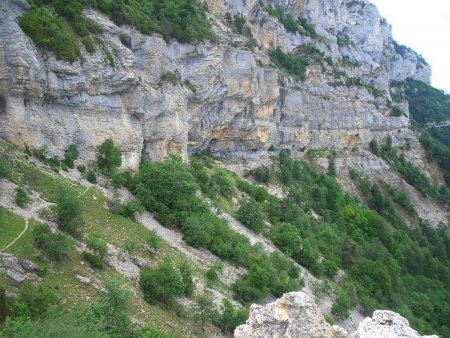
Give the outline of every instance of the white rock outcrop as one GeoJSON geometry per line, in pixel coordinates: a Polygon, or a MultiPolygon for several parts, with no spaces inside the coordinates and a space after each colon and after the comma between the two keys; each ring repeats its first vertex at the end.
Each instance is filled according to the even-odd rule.
{"type": "Polygon", "coordinates": [[[246,323],[236,328],[234,335],[235,338],[346,338],[438,338],[437,336],[420,336],[417,331],[411,328],[408,321],[397,313],[390,311],[375,311],[372,318],[367,318],[359,324],[358,328],[355,332],[349,333],[344,329],[336,325],[332,326],[325,320],[322,314],[313,301],[308,295],[302,292],[292,292],[284,295],[279,299],[274,302],[263,306],[253,304],[250,309],[250,316],[246,323]]]}

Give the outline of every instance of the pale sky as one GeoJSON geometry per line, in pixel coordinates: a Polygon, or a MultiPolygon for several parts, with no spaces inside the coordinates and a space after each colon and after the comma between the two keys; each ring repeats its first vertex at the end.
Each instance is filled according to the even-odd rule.
{"type": "Polygon", "coordinates": [[[437,88],[442,89],[450,94],[450,0],[371,0],[378,8],[381,14],[392,26],[394,39],[399,43],[410,47],[414,50],[422,55],[432,67],[432,85],[437,88]]]}

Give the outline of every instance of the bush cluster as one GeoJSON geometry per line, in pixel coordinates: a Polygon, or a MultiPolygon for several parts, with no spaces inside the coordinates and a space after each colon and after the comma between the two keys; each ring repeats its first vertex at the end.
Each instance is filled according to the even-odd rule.
{"type": "Polygon", "coordinates": [[[284,53],[278,46],[278,48],[270,50],[269,53],[270,60],[278,67],[284,71],[290,76],[297,80],[303,81],[306,77],[306,68],[308,63],[300,57],[295,55],[291,53],[284,53]]]}
{"type": "Polygon", "coordinates": [[[55,262],[60,262],[65,259],[68,258],[73,246],[72,242],[65,234],[52,232],[48,224],[40,224],[34,228],[32,234],[35,245],[51,260],[55,262]]]}

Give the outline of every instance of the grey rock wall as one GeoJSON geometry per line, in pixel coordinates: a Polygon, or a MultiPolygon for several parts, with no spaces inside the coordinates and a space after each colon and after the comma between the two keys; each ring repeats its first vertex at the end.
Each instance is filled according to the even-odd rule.
{"type": "Polygon", "coordinates": [[[29,9],[25,0],[5,0],[0,5],[0,137],[22,146],[39,147],[47,144],[51,154],[61,156],[70,144],[76,144],[83,160],[94,160],[96,146],[110,136],[124,153],[124,166],[136,167],[142,156],[157,160],[175,152],[185,157],[196,151],[206,149],[225,155],[251,157],[263,153],[271,146],[302,151],[321,148],[349,149],[367,145],[374,138],[380,140],[390,133],[397,144],[416,141],[406,116],[390,117],[389,81],[415,77],[429,82],[429,67],[420,63],[412,50],[403,55],[396,54],[392,42],[390,26],[384,22],[373,5],[349,7],[346,0],[303,1],[299,0],[273,1],[295,14],[303,15],[314,23],[321,38],[316,40],[287,32],[277,19],[268,15],[257,1],[208,1],[213,26],[222,42],[216,45],[208,42],[197,45],[181,44],[175,41],[167,42],[157,35],[146,36],[129,27],[118,27],[105,17],[93,11],[85,11],[87,16],[102,26],[103,32],[95,53],[90,54],[83,50],[81,59],[71,64],[57,60],[52,55],[38,51],[17,25],[17,17],[29,9]],[[351,77],[359,77],[378,88],[384,95],[375,99],[366,88],[330,85],[336,81],[333,68],[325,63],[309,65],[307,79],[303,82],[293,81],[271,66],[267,54],[269,48],[279,47],[291,52],[304,43],[313,43],[332,59],[337,68],[351,77]],[[223,16],[226,11],[242,14],[247,17],[260,46],[251,51],[244,47],[232,47],[230,42],[245,38],[234,35],[224,23],[223,16]],[[160,79],[169,72],[179,72],[181,81],[174,84],[160,79]],[[336,38],[339,34],[348,36],[353,42],[350,46],[338,46],[336,38]],[[341,65],[344,57],[351,61],[353,66],[341,65]]]}

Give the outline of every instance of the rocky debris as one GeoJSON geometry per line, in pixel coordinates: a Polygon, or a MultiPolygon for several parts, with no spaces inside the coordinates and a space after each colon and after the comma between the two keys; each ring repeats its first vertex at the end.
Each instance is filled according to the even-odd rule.
{"type": "Polygon", "coordinates": [[[375,311],[372,318],[367,318],[359,324],[358,329],[351,333],[336,325],[332,326],[325,320],[322,314],[310,297],[302,292],[292,292],[286,294],[281,298],[272,303],[263,306],[253,304],[250,309],[250,316],[246,323],[236,328],[234,335],[237,338],[382,338],[419,338],[423,337],[434,338],[439,338],[436,336],[421,336],[409,326],[409,322],[397,313],[389,311],[375,311]]]}
{"type": "Polygon", "coordinates": [[[19,259],[19,263],[26,272],[32,272],[36,271],[37,267],[38,266],[34,263],[28,260],[24,259],[19,259]]]}
{"type": "Polygon", "coordinates": [[[10,278],[13,285],[20,286],[24,281],[28,279],[36,283],[40,282],[42,280],[34,273],[38,266],[32,262],[28,260],[23,259],[19,259],[12,255],[7,253],[0,253],[0,273],[4,274],[10,278]]]}
{"type": "Polygon", "coordinates": [[[91,283],[91,279],[87,277],[85,277],[79,274],[75,274],[75,278],[81,282],[81,283],[85,285],[89,285],[91,283]]]}
{"type": "Polygon", "coordinates": [[[105,259],[105,264],[110,267],[114,269],[123,275],[130,279],[138,279],[140,272],[140,268],[134,262],[132,257],[122,250],[115,247],[109,244],[108,245],[108,253],[105,259]]]}

